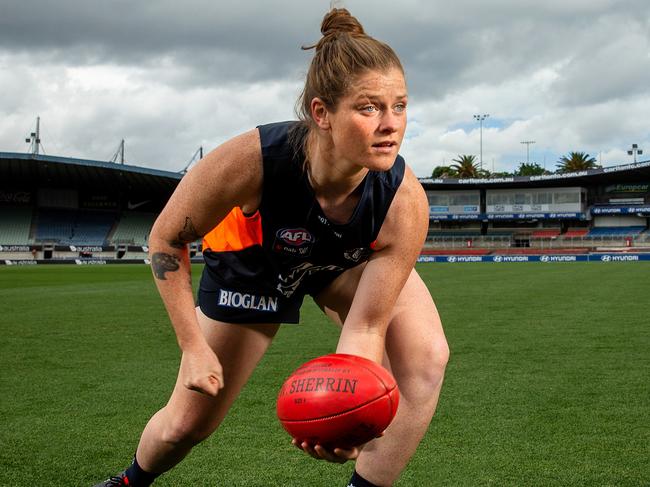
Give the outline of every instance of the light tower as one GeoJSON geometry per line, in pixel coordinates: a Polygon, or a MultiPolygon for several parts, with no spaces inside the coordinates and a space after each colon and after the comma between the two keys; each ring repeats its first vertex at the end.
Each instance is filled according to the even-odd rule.
{"type": "Polygon", "coordinates": [[[489,117],[489,114],[477,114],[473,115],[474,119],[478,121],[480,125],[480,168],[482,171],[482,158],[483,154],[482,145],[482,125],[484,120],[489,117]]]}
{"type": "Polygon", "coordinates": [[[181,171],[178,172],[181,174],[186,174],[189,169],[190,165],[196,161],[202,159],[203,157],[203,148],[204,147],[200,146],[186,165],[181,171]]]}
{"type": "Polygon", "coordinates": [[[115,153],[111,159],[110,162],[118,163],[118,158],[120,164],[124,164],[125,160],[124,154],[125,150],[125,143],[124,139],[121,139],[121,141],[115,153]]]}
{"type": "Polygon", "coordinates": [[[526,140],[528,141],[521,141],[521,144],[525,144],[527,147],[527,156],[526,163],[528,166],[529,162],[529,149],[530,145],[535,143],[537,142],[530,140],[526,140]]]}
{"type": "Polygon", "coordinates": [[[30,137],[25,139],[25,142],[30,144],[29,153],[33,155],[39,155],[39,149],[42,149],[42,146],[40,136],[40,116],[38,116],[36,123],[36,131],[30,133],[30,137]]]}
{"type": "Polygon", "coordinates": [[[641,155],[644,154],[642,150],[638,148],[638,144],[632,144],[632,148],[631,149],[627,151],[628,155],[633,155],[633,160],[635,164],[637,161],[637,155],[641,155]]]}

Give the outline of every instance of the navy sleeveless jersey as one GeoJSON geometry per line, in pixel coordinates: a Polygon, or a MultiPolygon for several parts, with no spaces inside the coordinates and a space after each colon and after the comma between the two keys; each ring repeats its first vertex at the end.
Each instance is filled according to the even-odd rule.
{"type": "Polygon", "coordinates": [[[263,161],[263,193],[258,211],[253,216],[246,216],[237,208],[204,239],[204,252],[206,265],[200,288],[206,291],[213,289],[212,281],[216,281],[220,288],[236,289],[242,295],[277,297],[282,301],[295,298],[301,301],[304,295],[317,293],[342,272],[368,259],[392,201],[403,179],[405,167],[404,159],[398,155],[391,170],[385,172],[369,171],[361,183],[359,201],[348,222],[344,224],[332,223],[320,208],[303,166],[305,157],[293,148],[288,139],[289,130],[297,122],[281,122],[258,127],[263,161]]]}

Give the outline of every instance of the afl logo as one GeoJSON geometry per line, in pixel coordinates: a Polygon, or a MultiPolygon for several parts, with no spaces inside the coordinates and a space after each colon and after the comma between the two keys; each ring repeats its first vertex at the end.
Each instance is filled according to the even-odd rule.
{"type": "Polygon", "coordinates": [[[292,246],[297,247],[301,247],[311,243],[314,241],[314,238],[310,232],[303,228],[296,228],[294,229],[281,229],[276,233],[276,237],[285,243],[292,246]]]}

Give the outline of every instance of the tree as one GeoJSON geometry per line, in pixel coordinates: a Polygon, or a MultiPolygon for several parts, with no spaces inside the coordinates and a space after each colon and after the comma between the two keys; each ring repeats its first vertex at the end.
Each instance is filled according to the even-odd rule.
{"type": "Polygon", "coordinates": [[[476,155],[459,155],[458,158],[451,160],[457,164],[450,165],[450,167],[458,178],[475,178],[482,177],[484,173],[480,170],[478,165],[476,162],[476,155]]]}
{"type": "Polygon", "coordinates": [[[504,178],[513,177],[515,174],[505,171],[501,172],[495,172],[490,174],[490,178],[504,178]]]}
{"type": "Polygon", "coordinates": [[[587,170],[597,168],[596,159],[583,152],[571,152],[566,156],[562,156],[558,161],[556,166],[558,169],[557,173],[566,173],[587,170]]]}
{"type": "Polygon", "coordinates": [[[433,170],[431,177],[434,179],[452,177],[454,176],[454,171],[448,166],[436,166],[433,170]]]}
{"type": "Polygon", "coordinates": [[[513,175],[518,176],[530,176],[543,175],[549,173],[542,167],[536,163],[521,163],[513,175]]]}

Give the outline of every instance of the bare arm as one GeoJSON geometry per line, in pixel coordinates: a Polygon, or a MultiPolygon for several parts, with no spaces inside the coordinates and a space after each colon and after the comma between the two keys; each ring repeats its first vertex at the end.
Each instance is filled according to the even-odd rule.
{"type": "MultiPolygon", "coordinates": [[[[345,320],[336,352],[360,355],[381,364],[385,345],[386,332],[397,299],[416,261],[427,233],[429,213],[427,199],[421,184],[408,168],[404,180],[390,208],[377,240],[376,251],[365,266],[349,311],[345,320]]],[[[294,438],[293,444],[314,458],[340,463],[357,458],[362,447],[347,449],[337,448],[330,450],[320,445],[310,445],[306,440],[299,444],[294,438]]]]}
{"type": "Polygon", "coordinates": [[[240,206],[245,212],[254,211],[259,203],[262,181],[261,151],[258,130],[253,130],[232,139],[208,154],[183,178],[153,226],[149,241],[149,251],[152,270],[156,284],[171,320],[184,359],[181,367],[186,387],[213,395],[224,385],[220,365],[204,338],[196,318],[191,280],[191,271],[187,244],[195,241],[213,228],[236,206],[240,206]]]}
{"type": "Polygon", "coordinates": [[[362,275],[349,312],[345,321],[337,349],[337,353],[349,353],[363,356],[380,363],[383,356],[386,331],[397,299],[416,261],[426,237],[429,215],[427,198],[421,185],[408,166],[404,179],[392,203],[377,240],[376,251],[367,263],[362,275]]]}

